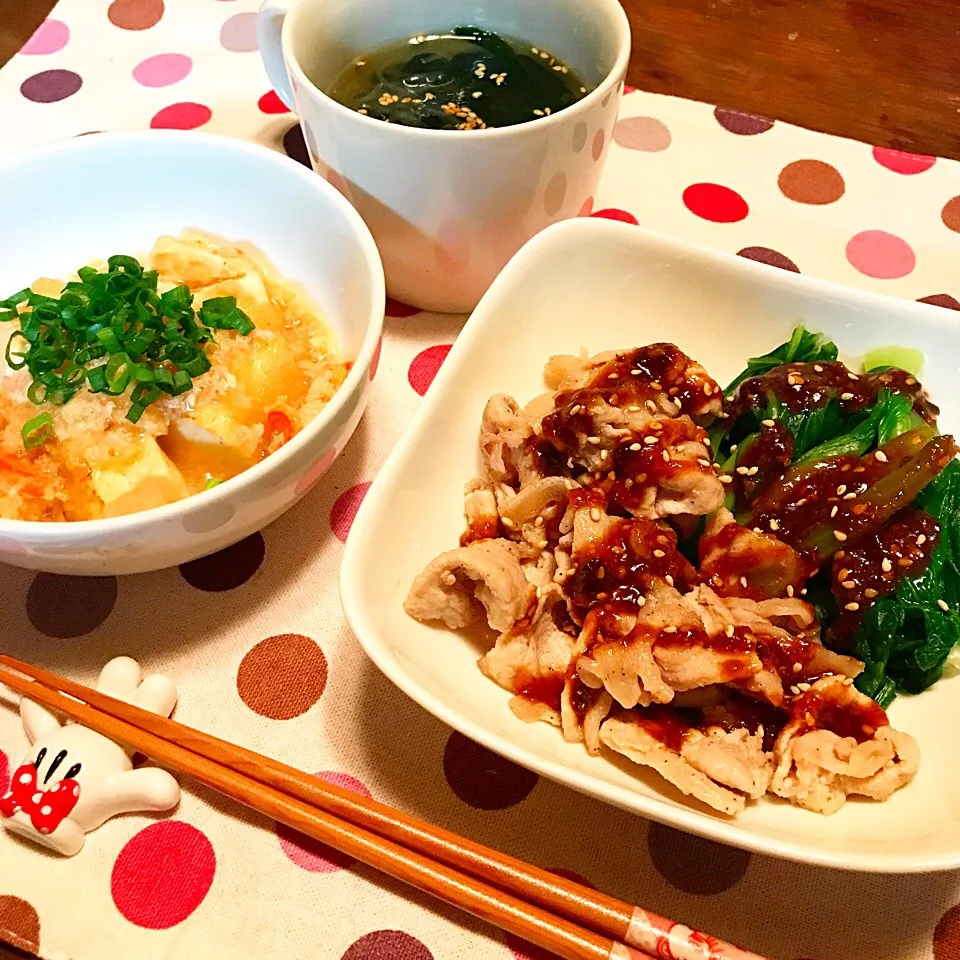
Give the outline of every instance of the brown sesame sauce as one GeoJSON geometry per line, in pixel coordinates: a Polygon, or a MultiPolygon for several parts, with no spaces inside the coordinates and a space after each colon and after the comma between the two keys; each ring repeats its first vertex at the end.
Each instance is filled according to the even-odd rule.
{"type": "Polygon", "coordinates": [[[874,701],[860,695],[844,684],[838,683],[821,690],[811,689],[793,700],[791,707],[791,717],[811,729],[829,730],[840,737],[851,737],[860,743],[870,740],[878,729],[889,724],[886,714],[874,701]]]}
{"type": "Polygon", "coordinates": [[[533,435],[528,438],[523,442],[532,459],[534,468],[540,476],[562,476],[569,475],[571,471],[566,464],[566,456],[552,444],[542,437],[533,435]]]}
{"type": "MultiPolygon", "coordinates": [[[[564,590],[575,611],[584,616],[599,600],[627,601],[635,605],[656,582],[671,582],[683,593],[699,582],[695,568],[677,549],[677,535],[666,523],[647,519],[615,519],[610,524],[606,535],[592,543],[575,557],[577,568],[566,580],[564,590]]],[[[585,489],[571,492],[571,503],[575,508],[589,505],[597,495],[585,489]]]]}
{"type": "Polygon", "coordinates": [[[772,479],[780,477],[790,466],[794,449],[794,437],[778,420],[771,425],[762,425],[759,433],[743,445],[737,460],[737,467],[731,475],[733,479],[731,488],[735,494],[737,503],[748,503],[759,489],[772,479]]]}
{"type": "Polygon", "coordinates": [[[775,740],[789,719],[786,712],[762,701],[728,690],[723,701],[705,709],[703,723],[718,726],[726,732],[733,732],[740,729],[747,729],[752,735],[763,729],[763,751],[772,751],[775,740]]]}
{"type": "Polygon", "coordinates": [[[837,601],[839,615],[830,628],[828,636],[831,646],[843,650],[850,649],[855,634],[866,612],[881,597],[892,594],[903,579],[917,576],[925,570],[939,541],[940,527],[931,515],[922,510],[907,508],[902,510],[877,532],[860,538],[852,547],[842,549],[834,556],[832,566],[832,591],[837,601]]]}
{"type": "Polygon", "coordinates": [[[791,410],[801,412],[824,406],[830,399],[836,399],[844,413],[849,414],[874,406],[882,389],[905,395],[912,400],[917,413],[930,424],[935,422],[939,409],[927,399],[922,386],[909,372],[899,369],[870,374],[853,374],[844,363],[832,362],[783,364],[762,375],[750,378],[741,383],[732,402],[728,402],[727,411],[733,419],[751,410],[764,410],[769,393],[791,410]]]}
{"type": "Polygon", "coordinates": [[[571,683],[570,706],[579,723],[582,724],[587,713],[604,691],[603,687],[593,688],[583,683],[579,676],[574,676],[571,683]]]}
{"type": "Polygon", "coordinates": [[[679,754],[688,735],[693,728],[677,709],[658,705],[652,705],[647,707],[624,712],[618,715],[617,719],[634,724],[672,751],[679,754]]]}
{"type": "Polygon", "coordinates": [[[816,655],[816,643],[803,637],[783,631],[772,634],[765,634],[757,638],[757,651],[764,666],[773,669],[787,686],[802,681],[808,682],[811,678],[811,672],[806,668],[816,655]]]}
{"type": "Polygon", "coordinates": [[[565,682],[564,675],[560,673],[552,673],[541,676],[536,676],[524,671],[518,671],[514,679],[513,685],[514,691],[519,696],[542,703],[559,712],[561,696],[565,682]]]}

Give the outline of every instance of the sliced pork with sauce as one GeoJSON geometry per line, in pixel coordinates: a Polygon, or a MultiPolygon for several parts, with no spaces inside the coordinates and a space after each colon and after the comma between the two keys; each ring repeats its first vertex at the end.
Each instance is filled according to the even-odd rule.
{"type": "MultiPolygon", "coordinates": [[[[777,537],[777,522],[755,527],[741,524],[725,504],[725,488],[713,462],[706,428],[725,415],[721,390],[700,365],[668,343],[623,352],[550,358],[544,377],[551,390],[523,406],[503,393],[490,398],[482,414],[479,448],[484,474],[466,485],[462,546],[437,557],[415,581],[404,606],[412,617],[458,629],[483,620],[490,629],[490,649],[478,660],[481,671],[513,695],[510,709],[525,722],[547,721],[593,754],[614,753],[657,772],[684,793],[728,816],[769,792],[818,813],[832,813],[852,794],[883,800],[915,775],[920,756],[912,738],[891,728],[882,710],[850,685],[864,667],[857,658],[825,648],[805,587],[817,567],[808,553],[777,537]]],[[[784,467],[774,456],[755,475],[784,467]]],[[[851,551],[842,571],[850,577],[857,556],[851,551]]],[[[735,478],[742,487],[754,482],[752,474],[735,478]]]]}

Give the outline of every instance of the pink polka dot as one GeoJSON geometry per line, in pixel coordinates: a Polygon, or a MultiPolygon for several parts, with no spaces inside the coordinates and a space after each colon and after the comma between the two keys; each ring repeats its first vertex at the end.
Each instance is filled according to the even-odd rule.
{"type": "Polygon", "coordinates": [[[409,317],[421,312],[419,308],[414,307],[404,303],[387,295],[385,309],[385,315],[390,317],[399,318],[409,317]]]}
{"type": "Polygon", "coordinates": [[[258,106],[261,112],[267,114],[282,114],[290,112],[288,107],[282,101],[274,90],[270,90],[259,99],[258,106]]]}
{"type": "Polygon", "coordinates": [[[222,26],[220,34],[220,43],[223,48],[232,52],[255,52],[258,48],[258,42],[256,30],[256,11],[248,11],[236,14],[228,19],[222,26]]]}
{"type": "Polygon", "coordinates": [[[201,831],[184,821],[168,820],[155,823],[142,830],[127,842],[114,863],[111,878],[111,893],[118,910],[130,922],[139,927],[156,930],[170,928],[182,922],[199,907],[212,885],[216,869],[216,857],[212,844],[201,831]]]}
{"type": "Polygon", "coordinates": [[[7,755],[0,749],[0,795],[5,794],[9,788],[10,776],[10,767],[7,755]]]}
{"type": "Polygon", "coordinates": [[[371,484],[370,482],[363,482],[352,487],[343,492],[334,503],[330,512],[330,524],[332,532],[342,542],[346,541],[353,522],[371,484]]]}
{"type": "Polygon", "coordinates": [[[874,147],[872,152],[874,158],[880,165],[893,172],[905,175],[912,175],[924,172],[932,167],[936,161],[935,157],[926,155],[916,154],[889,148],[874,147]]]}
{"type": "Polygon", "coordinates": [[[735,191],[722,185],[713,183],[698,183],[690,186],[683,192],[683,202],[690,211],[697,216],[710,221],[720,223],[729,223],[741,221],[748,215],[749,207],[741,195],[735,191]]]}
{"type": "Polygon", "coordinates": [[[61,21],[47,18],[37,29],[20,51],[23,55],[45,55],[54,53],[64,48],[68,42],[70,34],[68,26],[61,21]]]}
{"type": "Polygon", "coordinates": [[[297,497],[302,496],[316,484],[330,467],[336,457],[338,452],[335,448],[331,448],[324,453],[321,457],[300,479],[295,486],[294,492],[297,497]]]}
{"type": "Polygon", "coordinates": [[[846,256],[851,265],[864,275],[880,279],[896,279],[907,275],[912,272],[916,264],[916,256],[909,244],[899,237],[881,230],[867,230],[859,233],[850,239],[846,247],[846,256]]]}
{"type": "Polygon", "coordinates": [[[376,375],[379,365],[382,349],[382,336],[378,341],[373,357],[372,357],[369,375],[370,380],[373,380],[376,375]]]}
{"type": "Polygon", "coordinates": [[[207,123],[212,118],[212,111],[206,106],[191,102],[183,102],[172,104],[163,108],[154,115],[150,122],[150,127],[156,129],[178,129],[185,130],[194,129],[207,123]]]}
{"type": "Polygon", "coordinates": [[[589,196],[582,204],[578,212],[578,217],[583,217],[591,215],[594,203],[594,197],[589,196]]]}
{"type": "Polygon", "coordinates": [[[422,351],[413,359],[408,370],[408,380],[412,388],[421,396],[425,395],[451,348],[452,344],[443,344],[430,347],[422,351]]]}
{"type": "Polygon", "coordinates": [[[638,225],[638,220],[633,214],[625,210],[618,208],[603,208],[592,213],[591,216],[601,218],[613,220],[631,224],[638,225]]]}
{"type": "Polygon", "coordinates": [[[605,136],[603,129],[598,129],[592,142],[592,156],[595,161],[599,160],[604,148],[605,136]]]}
{"type": "MultiPolygon", "coordinates": [[[[347,868],[356,862],[353,858],[281,824],[277,824],[276,830],[282,851],[298,867],[313,873],[332,873],[347,868]]],[[[346,774],[332,771],[323,771],[316,774],[320,779],[370,799],[371,794],[368,788],[361,782],[355,778],[346,774]]]]}
{"type": "Polygon", "coordinates": [[[636,92],[638,88],[628,84],[623,84],[623,94],[625,95],[630,94],[636,92]]]}
{"type": "Polygon", "coordinates": [[[192,61],[190,57],[182,54],[171,53],[152,56],[140,62],[133,70],[133,77],[142,86],[155,88],[171,85],[185,78],[189,73],[192,67],[192,61]]]}

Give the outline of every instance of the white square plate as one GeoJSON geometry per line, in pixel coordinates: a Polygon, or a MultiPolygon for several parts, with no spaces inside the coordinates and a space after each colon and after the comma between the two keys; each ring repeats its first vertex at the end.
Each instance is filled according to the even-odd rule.
{"type": "Polygon", "coordinates": [[[401,607],[413,579],[436,554],[456,546],[463,527],[462,488],[478,469],[477,439],[482,408],[492,393],[507,392],[523,403],[543,390],[542,365],[551,354],[628,348],[662,340],[674,342],[725,383],[754,356],[784,341],[798,321],[833,338],[848,361],[879,345],[898,344],[920,348],[928,357],[920,377],[942,409],[941,430],[957,432],[960,422],[960,318],[940,308],[840,287],[696,247],[633,227],[592,218],[555,224],[525,246],[489,290],[455,344],[412,423],[373,484],[352,527],[341,570],[341,593],[346,616],[368,654],[391,680],[434,715],[476,741],[526,767],[580,791],[686,831],[762,853],[834,867],[879,872],[918,872],[960,867],[960,772],[953,736],[960,727],[960,680],[944,680],[919,697],[900,696],[891,708],[891,723],[917,737],[923,758],[916,780],[884,803],[853,801],[829,818],[766,797],[732,821],[683,796],[650,771],[604,757],[590,757],[582,745],[565,743],[556,727],[520,722],[507,707],[510,695],[479,673],[477,641],[442,628],[417,623],[401,607]]]}

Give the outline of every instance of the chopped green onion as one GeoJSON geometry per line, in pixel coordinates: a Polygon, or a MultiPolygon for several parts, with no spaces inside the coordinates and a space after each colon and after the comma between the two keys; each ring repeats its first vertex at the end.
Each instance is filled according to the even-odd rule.
{"type": "Polygon", "coordinates": [[[224,482],[221,478],[212,477],[208,477],[204,485],[203,490],[210,490],[224,482]]]}
{"type": "Polygon", "coordinates": [[[144,269],[133,256],[110,256],[105,271],[85,266],[77,271],[78,279],[67,283],[58,297],[49,297],[26,288],[0,302],[0,322],[15,321],[20,325],[8,339],[4,355],[11,369],[28,368],[32,378],[27,395],[35,404],[64,404],[85,387],[91,392],[118,396],[130,389],[129,421],[135,422],[164,394],[178,396],[193,388],[193,379],[212,367],[205,345],[215,341],[217,330],[233,330],[244,336],[256,329],[252,321],[237,305],[236,297],[212,297],[194,311],[192,290],[184,283],[158,294],[158,271],[144,269]],[[106,362],[90,365],[104,356],[106,362]]]}
{"type": "Polygon", "coordinates": [[[25,449],[29,450],[42,444],[54,436],[53,419],[49,413],[43,413],[28,421],[22,428],[21,433],[25,449]]]}

